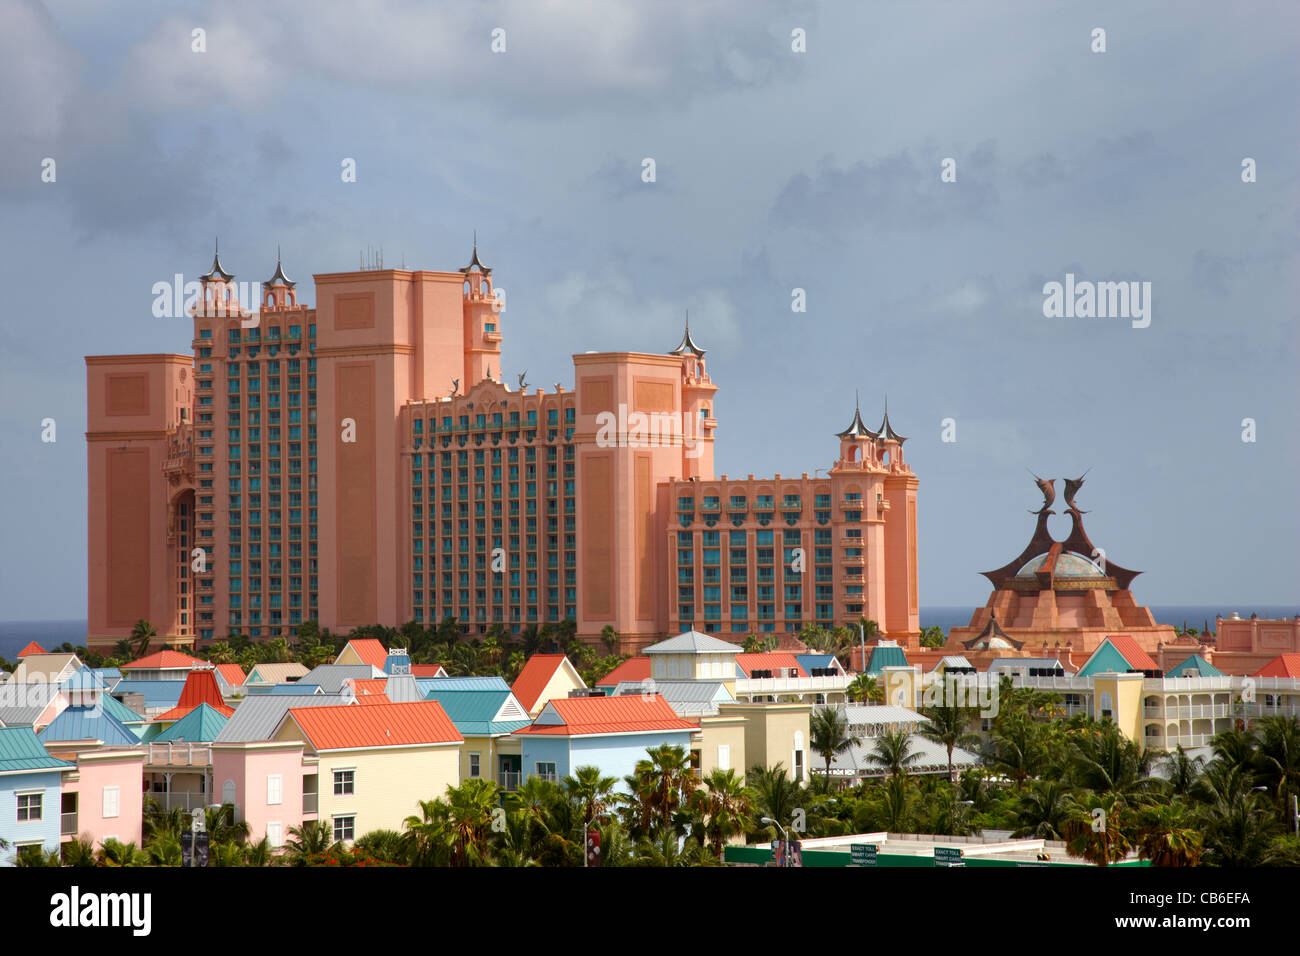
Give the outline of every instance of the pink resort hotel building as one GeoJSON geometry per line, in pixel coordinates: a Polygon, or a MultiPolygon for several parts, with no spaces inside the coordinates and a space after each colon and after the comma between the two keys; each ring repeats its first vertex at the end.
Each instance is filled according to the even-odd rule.
{"type": "Polygon", "coordinates": [[[713,474],[717,390],[688,325],[679,346],[663,354],[609,352],[574,355],[574,389],[546,390],[503,381],[503,310],[476,247],[469,266],[450,272],[379,269],[315,275],[316,306],[303,305],[282,267],[255,289],[254,314],[217,256],[193,295],[193,354],[87,356],[89,501],[89,647],[113,645],[143,617],[170,643],[187,644],[236,632],[262,639],[288,635],[313,618],[338,633],[369,624],[437,623],[451,615],[471,634],[575,620],[580,635],[594,639],[610,624],[627,652],[688,628],[722,634],[794,632],[810,621],[828,625],[873,618],[885,636],[915,647],[918,627],[916,479],[888,417],[872,432],[856,409],[827,477],[730,478],[713,474]]]}

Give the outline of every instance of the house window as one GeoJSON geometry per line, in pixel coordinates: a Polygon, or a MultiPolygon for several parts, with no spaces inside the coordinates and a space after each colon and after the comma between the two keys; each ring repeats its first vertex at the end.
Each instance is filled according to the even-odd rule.
{"type": "Polygon", "coordinates": [[[334,841],[339,842],[353,841],[355,837],[355,815],[333,817],[334,841]]]}
{"type": "Polygon", "coordinates": [[[717,769],[726,771],[730,769],[730,749],[729,745],[718,745],[717,754],[717,769]]]}
{"type": "Polygon", "coordinates": [[[119,816],[120,810],[120,787],[103,787],[102,816],[105,818],[115,818],[119,816]]]}
{"type": "Polygon", "coordinates": [[[471,752],[469,755],[469,776],[472,778],[478,778],[480,775],[480,754],[477,752],[471,752]]]}
{"type": "Polygon", "coordinates": [[[333,791],[335,796],[354,795],[354,770],[348,769],[346,770],[335,770],[333,773],[333,791]]]}
{"type": "Polygon", "coordinates": [[[553,781],[557,779],[557,767],[555,762],[538,762],[535,764],[536,770],[536,775],[543,779],[553,781]]]}
{"type": "Polygon", "coordinates": [[[277,821],[267,822],[266,829],[266,838],[273,848],[280,848],[283,844],[283,836],[282,823],[277,821]]]}
{"type": "Polygon", "coordinates": [[[43,792],[36,792],[32,793],[17,793],[17,822],[34,822],[42,820],[43,798],[43,792]]]}
{"type": "Polygon", "coordinates": [[[267,779],[267,805],[278,805],[282,803],[282,775],[269,775],[267,779]]]}

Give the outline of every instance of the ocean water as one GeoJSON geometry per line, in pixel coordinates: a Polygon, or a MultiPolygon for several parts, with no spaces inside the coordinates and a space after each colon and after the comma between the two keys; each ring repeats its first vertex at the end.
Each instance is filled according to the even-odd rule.
{"type": "MultiPolygon", "coordinates": [[[[83,620],[63,620],[65,621],[0,622],[0,657],[13,661],[15,654],[30,641],[35,641],[48,650],[68,641],[75,646],[85,643],[87,622],[83,620]]],[[[1216,615],[1228,617],[1235,612],[1247,619],[1254,612],[1261,618],[1288,618],[1300,613],[1300,601],[1293,605],[1151,606],[1158,623],[1180,626],[1185,623],[1200,630],[1208,619],[1212,628],[1216,615]]],[[[946,632],[953,626],[968,626],[976,608],[968,606],[930,606],[920,609],[920,623],[922,627],[939,626],[946,632]]]]}

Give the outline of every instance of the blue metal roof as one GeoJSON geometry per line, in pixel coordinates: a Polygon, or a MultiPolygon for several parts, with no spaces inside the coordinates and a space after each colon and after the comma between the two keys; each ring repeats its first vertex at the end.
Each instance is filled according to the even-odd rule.
{"type": "Polygon", "coordinates": [[[139,743],[139,738],[117,718],[106,712],[105,708],[94,706],[76,706],[67,708],[39,733],[38,738],[41,742],[61,742],[88,740],[99,740],[106,744],[119,745],[134,745],[139,743]]]}
{"type": "Polygon", "coordinates": [[[177,706],[185,684],[184,680],[144,680],[127,678],[121,681],[115,686],[112,693],[117,698],[129,693],[143,694],[146,708],[171,708],[177,706]]]}
{"type": "Polygon", "coordinates": [[[228,719],[208,704],[203,702],[158,735],[153,739],[160,742],[169,741],[209,742],[215,739],[225,725],[228,719]]]}
{"type": "Polygon", "coordinates": [[[835,666],[835,659],[834,655],[822,654],[802,654],[800,655],[795,655],[797,661],[804,670],[810,672],[812,668],[827,668],[835,666]]]}
{"type": "Polygon", "coordinates": [[[30,727],[0,727],[0,773],[70,769],[75,767],[74,763],[50,756],[36,735],[30,727]]]}
{"type": "Polygon", "coordinates": [[[908,662],[903,648],[896,645],[878,645],[872,648],[866,672],[870,675],[879,674],[885,666],[906,666],[908,662]]]}
{"type": "Polygon", "coordinates": [[[421,693],[426,699],[430,690],[438,689],[451,690],[510,690],[510,686],[499,676],[476,676],[472,677],[416,678],[421,693]]]}

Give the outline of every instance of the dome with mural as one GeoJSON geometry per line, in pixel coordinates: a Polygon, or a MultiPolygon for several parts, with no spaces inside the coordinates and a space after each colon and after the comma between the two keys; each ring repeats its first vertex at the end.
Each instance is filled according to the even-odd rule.
{"type": "MultiPolygon", "coordinates": [[[[1055,578],[1096,579],[1107,577],[1093,561],[1074,553],[1066,552],[1059,555],[1055,564],[1054,573],[1055,578]]],[[[1048,554],[1042,554],[1026,562],[1015,576],[1021,579],[1032,579],[1042,569],[1048,558],[1048,554]]]]}

